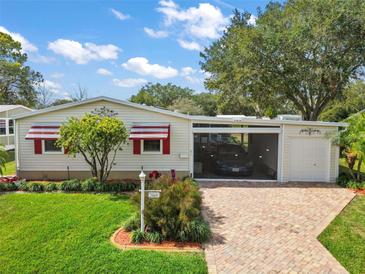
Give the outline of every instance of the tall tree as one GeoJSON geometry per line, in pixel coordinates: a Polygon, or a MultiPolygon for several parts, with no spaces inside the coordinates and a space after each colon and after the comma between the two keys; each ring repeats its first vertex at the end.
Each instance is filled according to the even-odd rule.
{"type": "Polygon", "coordinates": [[[203,114],[203,110],[200,105],[197,104],[194,100],[187,98],[182,98],[174,101],[172,105],[167,108],[173,111],[177,111],[181,113],[193,115],[201,115],[203,114]]]}
{"type": "Polygon", "coordinates": [[[13,40],[10,35],[0,32],[0,104],[20,104],[31,107],[35,107],[37,100],[37,94],[36,89],[43,80],[42,76],[39,72],[33,71],[30,67],[25,65],[28,56],[22,52],[21,44],[18,42],[13,40]]]}
{"type": "Polygon", "coordinates": [[[131,103],[132,102],[149,105],[150,106],[154,106],[158,107],[167,108],[172,105],[176,100],[184,98],[191,98],[193,94],[193,90],[187,88],[183,88],[170,83],[163,85],[159,83],[154,84],[148,83],[140,89],[137,95],[133,95],[130,99],[131,103]]]}
{"type": "Polygon", "coordinates": [[[255,25],[249,24],[250,13],[243,14],[236,11],[230,25],[222,37],[214,43],[201,54],[203,60],[201,64],[203,70],[209,72],[211,76],[206,79],[206,87],[221,94],[236,98],[243,96],[251,100],[265,112],[267,107],[274,109],[282,104],[294,106],[297,111],[301,113],[305,120],[317,120],[321,113],[329,103],[340,96],[350,81],[357,78],[363,73],[362,69],[365,64],[365,2],[361,0],[289,0],[285,4],[271,3],[259,15],[255,25]]]}

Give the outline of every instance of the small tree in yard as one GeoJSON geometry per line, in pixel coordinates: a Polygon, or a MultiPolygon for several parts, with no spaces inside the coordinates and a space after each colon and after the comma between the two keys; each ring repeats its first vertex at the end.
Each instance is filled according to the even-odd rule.
{"type": "Polygon", "coordinates": [[[361,181],[361,167],[365,159],[365,113],[359,113],[352,116],[345,121],[349,123],[348,128],[344,131],[340,132],[339,137],[339,145],[343,148],[343,152],[350,171],[353,178],[357,180],[357,181],[361,181]],[[355,167],[356,159],[358,162],[356,168],[357,171],[355,175],[353,171],[355,167]]]}
{"type": "Polygon", "coordinates": [[[69,121],[60,127],[60,137],[57,142],[58,145],[67,149],[70,155],[75,156],[81,154],[91,169],[92,176],[97,178],[101,182],[105,182],[110,174],[112,168],[115,163],[115,159],[117,152],[122,150],[122,145],[126,142],[128,135],[127,131],[122,121],[117,118],[108,116],[103,112],[94,111],[93,114],[87,114],[80,119],[73,117],[68,120],[69,121]]]}

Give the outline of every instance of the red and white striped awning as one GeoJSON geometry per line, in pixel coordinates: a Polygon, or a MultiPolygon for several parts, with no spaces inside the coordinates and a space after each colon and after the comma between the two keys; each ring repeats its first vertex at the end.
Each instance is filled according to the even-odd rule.
{"type": "Polygon", "coordinates": [[[134,140],[156,140],[167,139],[169,138],[170,130],[170,124],[168,123],[134,123],[131,128],[129,139],[134,140]]]}
{"type": "Polygon", "coordinates": [[[36,123],[32,125],[24,139],[30,140],[34,140],[38,139],[45,140],[55,140],[59,138],[60,137],[59,132],[59,128],[60,130],[61,123],[52,122],[49,122],[45,123],[36,123]]]}

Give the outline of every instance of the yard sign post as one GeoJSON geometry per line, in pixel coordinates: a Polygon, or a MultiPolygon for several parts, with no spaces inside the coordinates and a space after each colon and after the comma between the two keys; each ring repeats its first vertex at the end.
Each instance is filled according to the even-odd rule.
{"type": "Polygon", "coordinates": [[[145,194],[145,180],[146,176],[144,172],[143,171],[143,166],[141,169],[141,174],[140,172],[139,176],[141,183],[141,232],[144,232],[144,201],[145,197],[144,192],[145,194]]]}

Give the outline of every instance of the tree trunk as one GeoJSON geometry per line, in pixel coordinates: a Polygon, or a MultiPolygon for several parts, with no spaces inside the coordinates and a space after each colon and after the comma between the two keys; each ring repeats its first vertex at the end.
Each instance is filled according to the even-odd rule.
{"type": "Polygon", "coordinates": [[[360,158],[357,165],[357,178],[356,176],[357,181],[359,181],[360,183],[361,179],[361,169],[362,161],[362,157],[360,157],[360,158]]]}

